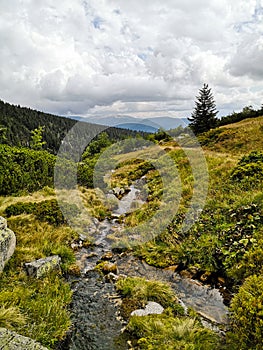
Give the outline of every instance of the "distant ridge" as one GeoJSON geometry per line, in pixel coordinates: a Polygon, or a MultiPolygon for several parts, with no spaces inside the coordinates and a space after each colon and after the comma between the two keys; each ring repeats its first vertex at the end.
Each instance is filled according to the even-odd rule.
{"type": "Polygon", "coordinates": [[[126,123],[122,124],[118,124],[118,127],[135,131],[141,131],[149,133],[154,133],[158,131],[158,127],[157,129],[156,127],[141,123],[126,123]]]}
{"type": "Polygon", "coordinates": [[[122,116],[115,116],[99,117],[89,116],[84,118],[73,116],[72,119],[84,121],[101,125],[106,125],[110,126],[123,128],[132,130],[150,132],[155,132],[159,129],[170,130],[168,129],[173,129],[181,125],[184,127],[189,124],[187,118],[179,118],[165,117],[167,116],[161,117],[155,117],[146,119],[134,117],[124,115],[122,116]]]}

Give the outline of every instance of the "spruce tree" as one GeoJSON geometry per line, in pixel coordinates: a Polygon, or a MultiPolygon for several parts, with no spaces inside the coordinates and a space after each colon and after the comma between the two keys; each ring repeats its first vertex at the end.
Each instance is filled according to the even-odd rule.
{"type": "Polygon", "coordinates": [[[195,134],[199,134],[203,132],[207,131],[216,126],[217,122],[216,116],[218,112],[216,108],[215,102],[210,88],[209,89],[208,84],[204,84],[203,88],[199,90],[199,94],[196,98],[195,107],[190,118],[187,118],[190,122],[189,126],[195,134]]]}
{"type": "Polygon", "coordinates": [[[43,137],[44,126],[39,126],[38,128],[31,131],[31,140],[30,144],[31,148],[37,150],[41,150],[42,148],[46,143],[45,141],[42,141],[43,137]]]}

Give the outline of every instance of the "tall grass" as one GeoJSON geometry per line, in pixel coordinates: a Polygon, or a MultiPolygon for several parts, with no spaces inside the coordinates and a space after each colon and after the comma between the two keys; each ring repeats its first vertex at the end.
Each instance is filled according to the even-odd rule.
{"type": "Polygon", "coordinates": [[[17,243],[15,253],[9,261],[0,277],[0,326],[15,330],[22,335],[30,337],[38,341],[45,346],[53,348],[56,342],[64,337],[70,326],[70,315],[68,307],[71,300],[72,293],[69,285],[62,277],[61,273],[68,272],[75,268],[75,258],[73,250],[70,248],[70,244],[77,236],[68,226],[54,226],[47,223],[38,221],[31,215],[22,215],[15,217],[8,218],[8,227],[16,233],[17,243]],[[61,255],[62,263],[62,271],[57,273],[52,273],[44,278],[40,279],[31,278],[26,275],[23,269],[24,263],[55,254],[61,255]]]}
{"type": "Polygon", "coordinates": [[[151,315],[147,316],[133,316],[128,325],[127,330],[138,338],[138,349],[167,350],[172,350],[176,349],[181,350],[219,350],[221,347],[218,336],[211,331],[202,327],[202,326],[197,320],[189,318],[173,318],[168,316],[158,315],[151,315]]]}
{"type": "Polygon", "coordinates": [[[68,284],[63,281],[60,277],[53,274],[40,280],[31,278],[27,276],[22,272],[5,272],[0,279],[0,324],[5,327],[12,329],[22,335],[30,337],[38,341],[45,346],[51,347],[59,340],[63,338],[70,325],[70,315],[67,306],[71,300],[72,293],[68,284]]]}

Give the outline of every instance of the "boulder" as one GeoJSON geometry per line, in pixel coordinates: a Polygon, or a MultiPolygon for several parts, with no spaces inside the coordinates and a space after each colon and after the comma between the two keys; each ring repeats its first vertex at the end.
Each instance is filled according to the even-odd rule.
{"type": "Polygon", "coordinates": [[[10,258],[13,254],[16,246],[16,239],[15,234],[11,230],[7,228],[7,224],[6,220],[2,217],[0,217],[0,274],[3,270],[5,265],[10,258]]]}
{"type": "Polygon", "coordinates": [[[24,349],[29,350],[48,350],[48,349],[40,345],[40,344],[33,340],[27,337],[22,336],[12,331],[8,330],[4,328],[0,328],[0,348],[4,350],[20,350],[24,349]]]}
{"type": "Polygon", "coordinates": [[[150,301],[151,302],[148,302],[145,308],[146,309],[140,309],[134,310],[131,314],[131,316],[135,315],[136,316],[146,316],[152,314],[162,314],[164,310],[164,308],[158,303],[150,301]]]}
{"type": "Polygon", "coordinates": [[[24,267],[28,275],[32,277],[40,278],[52,271],[60,268],[61,259],[58,255],[54,255],[49,257],[36,260],[32,262],[26,263],[25,263],[24,267]]]}

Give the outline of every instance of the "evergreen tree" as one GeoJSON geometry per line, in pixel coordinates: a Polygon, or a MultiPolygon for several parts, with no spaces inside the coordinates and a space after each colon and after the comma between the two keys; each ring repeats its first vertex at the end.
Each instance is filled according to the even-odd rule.
{"type": "Polygon", "coordinates": [[[45,141],[41,141],[43,140],[43,136],[44,126],[39,126],[38,128],[31,131],[31,140],[30,144],[31,148],[37,150],[41,150],[42,148],[46,143],[45,141]]]}
{"type": "Polygon", "coordinates": [[[195,107],[190,118],[187,118],[190,122],[189,126],[195,134],[199,134],[207,131],[216,126],[217,122],[216,114],[217,114],[215,102],[210,88],[209,89],[208,84],[204,84],[203,88],[199,90],[199,96],[196,97],[195,107]]]}
{"type": "Polygon", "coordinates": [[[4,127],[0,125],[0,143],[5,143],[7,139],[6,136],[7,128],[4,127]]]}

